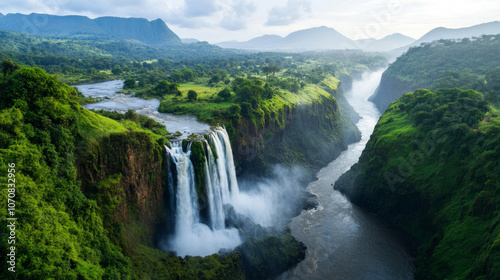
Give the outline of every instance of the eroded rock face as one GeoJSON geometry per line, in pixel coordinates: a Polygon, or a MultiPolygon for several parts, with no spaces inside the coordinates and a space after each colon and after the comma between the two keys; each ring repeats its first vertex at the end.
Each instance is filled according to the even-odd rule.
{"type": "Polygon", "coordinates": [[[299,165],[305,167],[311,172],[325,165],[337,157],[341,151],[346,149],[348,144],[360,140],[360,134],[355,125],[358,117],[350,106],[340,90],[331,90],[332,97],[322,97],[308,104],[304,104],[297,106],[285,106],[278,118],[266,117],[265,125],[257,128],[249,121],[241,120],[235,132],[228,129],[231,139],[235,162],[237,166],[237,170],[240,175],[254,174],[263,175],[270,172],[273,164],[299,165]]]}
{"type": "Polygon", "coordinates": [[[78,176],[82,183],[81,187],[86,196],[94,196],[101,208],[114,205],[104,220],[111,225],[120,221],[124,226],[124,236],[130,238],[140,238],[144,244],[153,245],[153,238],[155,234],[155,228],[164,222],[165,216],[165,199],[162,184],[162,149],[151,136],[146,133],[138,132],[114,133],[107,137],[102,138],[100,142],[92,144],[89,151],[78,164],[78,176]],[[128,234],[131,230],[143,232],[145,234],[136,235],[128,234]]]}

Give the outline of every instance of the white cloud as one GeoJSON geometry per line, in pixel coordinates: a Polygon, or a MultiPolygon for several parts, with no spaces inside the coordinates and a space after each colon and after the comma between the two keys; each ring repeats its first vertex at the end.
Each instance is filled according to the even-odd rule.
{"type": "Polygon", "coordinates": [[[228,10],[223,14],[223,18],[220,23],[221,27],[227,30],[240,30],[246,28],[247,22],[251,20],[252,16],[256,12],[256,7],[253,3],[243,0],[239,0],[232,3],[228,10]]]}
{"type": "Polygon", "coordinates": [[[392,3],[399,3],[401,7],[400,12],[391,16],[389,23],[381,25],[377,32],[361,32],[362,36],[375,36],[379,38],[397,32],[417,38],[433,28],[440,26],[451,28],[463,27],[496,20],[500,20],[500,1],[494,0],[350,0],[277,0],[273,1],[265,0],[0,0],[0,12],[4,14],[11,13],[21,13],[28,14],[33,12],[64,15],[83,15],[93,18],[101,16],[141,17],[151,20],[162,18],[180,37],[191,37],[212,42],[235,39],[246,40],[265,34],[275,34],[283,36],[297,30],[324,25],[334,28],[346,36],[354,39],[360,34],[359,30],[365,30],[377,20],[377,15],[384,11],[392,3]]]}
{"type": "Polygon", "coordinates": [[[192,17],[196,17],[209,16],[214,14],[217,10],[217,6],[214,0],[185,0],[184,12],[184,16],[188,17],[188,18],[192,17]]]}
{"type": "Polygon", "coordinates": [[[301,0],[288,0],[285,6],[276,6],[271,9],[269,13],[268,18],[266,25],[273,26],[282,26],[290,24],[298,20],[307,14],[311,12],[311,5],[309,2],[301,0]]]}

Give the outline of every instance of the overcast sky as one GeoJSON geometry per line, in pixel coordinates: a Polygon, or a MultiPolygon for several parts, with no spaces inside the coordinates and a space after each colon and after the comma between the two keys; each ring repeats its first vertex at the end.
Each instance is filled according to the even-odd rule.
{"type": "Polygon", "coordinates": [[[142,17],[153,20],[161,17],[180,38],[194,38],[212,43],[231,40],[243,41],[266,34],[286,35],[297,30],[324,25],[335,29],[351,39],[372,38],[380,38],[397,32],[417,39],[435,27],[459,28],[497,20],[500,20],[500,1],[496,0],[344,0],[181,0],[0,0],[0,13],[22,13],[27,14],[32,12],[62,15],[83,15],[93,18],[101,16],[142,17]]]}

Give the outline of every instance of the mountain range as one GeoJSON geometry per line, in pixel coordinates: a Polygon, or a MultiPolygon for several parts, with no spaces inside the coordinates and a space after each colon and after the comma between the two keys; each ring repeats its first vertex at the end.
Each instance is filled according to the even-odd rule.
{"type": "Polygon", "coordinates": [[[500,21],[495,21],[464,28],[452,29],[441,27],[433,29],[417,40],[401,34],[397,33],[387,36],[381,39],[371,39],[351,40],[334,29],[325,26],[306,29],[294,32],[285,37],[274,35],[266,35],[254,38],[248,41],[241,42],[231,41],[216,43],[219,47],[228,48],[247,49],[261,51],[298,51],[313,50],[336,49],[360,49],[365,51],[384,52],[390,52],[398,55],[404,52],[409,48],[413,46],[417,46],[425,42],[430,42],[441,39],[459,39],[464,38],[479,37],[484,34],[496,34],[500,33],[500,21]]]}
{"type": "Polygon", "coordinates": [[[395,48],[391,53],[396,57],[403,53],[411,47],[418,46],[423,43],[427,43],[438,40],[443,39],[459,39],[466,38],[479,37],[483,35],[493,35],[500,34],[500,21],[492,21],[494,22],[485,23],[468,27],[454,29],[441,27],[435,28],[430,31],[417,40],[410,44],[399,48],[395,48]]]}
{"type": "Polygon", "coordinates": [[[266,35],[255,38],[245,42],[236,42],[232,41],[226,42],[216,43],[219,47],[259,50],[301,51],[315,49],[352,49],[354,44],[352,40],[339,33],[335,29],[322,26],[298,31],[291,33],[287,36],[283,37],[276,35],[266,35]]]}
{"type": "MultiPolygon", "coordinates": [[[[163,20],[159,19],[151,21],[141,18],[100,17],[95,19],[91,19],[85,16],[59,16],[33,13],[29,15],[19,14],[10,14],[4,15],[0,13],[0,30],[9,30],[44,37],[102,40],[121,40],[146,44],[152,46],[171,46],[197,42],[196,38],[180,39],[167,25],[163,20]]],[[[338,49],[360,49],[365,51],[388,52],[394,56],[398,56],[413,46],[417,46],[422,43],[442,39],[458,39],[468,37],[479,37],[484,34],[495,34],[500,33],[500,21],[495,21],[464,28],[452,29],[441,27],[433,29],[417,40],[398,33],[393,34],[380,39],[370,39],[352,40],[332,28],[324,26],[295,31],[284,37],[276,35],[265,35],[243,42],[231,41],[216,43],[215,45],[225,48],[242,49],[260,51],[284,51],[293,52],[315,50],[338,49]]]]}
{"type": "Polygon", "coordinates": [[[156,46],[164,46],[181,44],[180,38],[173,32],[168,27],[163,20],[157,19],[152,21],[142,18],[133,18],[103,17],[91,19],[85,16],[59,16],[33,13],[29,15],[19,14],[17,13],[0,16],[0,30],[7,30],[19,32],[37,36],[47,37],[83,39],[87,38],[94,39],[98,38],[100,39],[134,41],[156,46]]]}
{"type": "Polygon", "coordinates": [[[216,43],[219,47],[228,48],[247,49],[252,50],[267,51],[271,50],[276,51],[299,51],[314,50],[337,49],[360,49],[368,51],[386,52],[412,43],[416,40],[399,33],[387,36],[378,40],[374,39],[352,40],[343,35],[334,29],[324,26],[301,30],[291,33],[287,36],[283,37],[276,35],[266,35],[254,38],[248,41],[243,42],[231,41],[216,43]]]}

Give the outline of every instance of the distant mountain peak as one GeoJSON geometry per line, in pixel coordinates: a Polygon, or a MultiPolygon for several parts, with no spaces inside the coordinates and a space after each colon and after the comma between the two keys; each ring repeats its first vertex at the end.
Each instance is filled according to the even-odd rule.
{"type": "Polygon", "coordinates": [[[449,28],[441,27],[435,28],[430,31],[415,42],[418,46],[420,43],[429,42],[441,39],[458,39],[474,37],[479,37],[482,35],[487,34],[491,35],[500,33],[500,21],[494,21],[492,22],[484,23],[472,26],[460,28],[449,28]]]}
{"type": "Polygon", "coordinates": [[[27,15],[17,13],[15,14],[10,14],[0,17],[0,30],[8,30],[45,37],[72,37],[85,35],[98,36],[105,36],[116,39],[136,41],[156,46],[181,44],[181,40],[175,33],[171,31],[163,20],[157,19],[152,21],[142,18],[125,18],[108,16],[91,19],[85,16],[74,15],[62,16],[34,13],[27,15]],[[40,16],[47,17],[46,24],[39,26],[30,26],[26,27],[26,22],[35,22],[40,16]]]}

